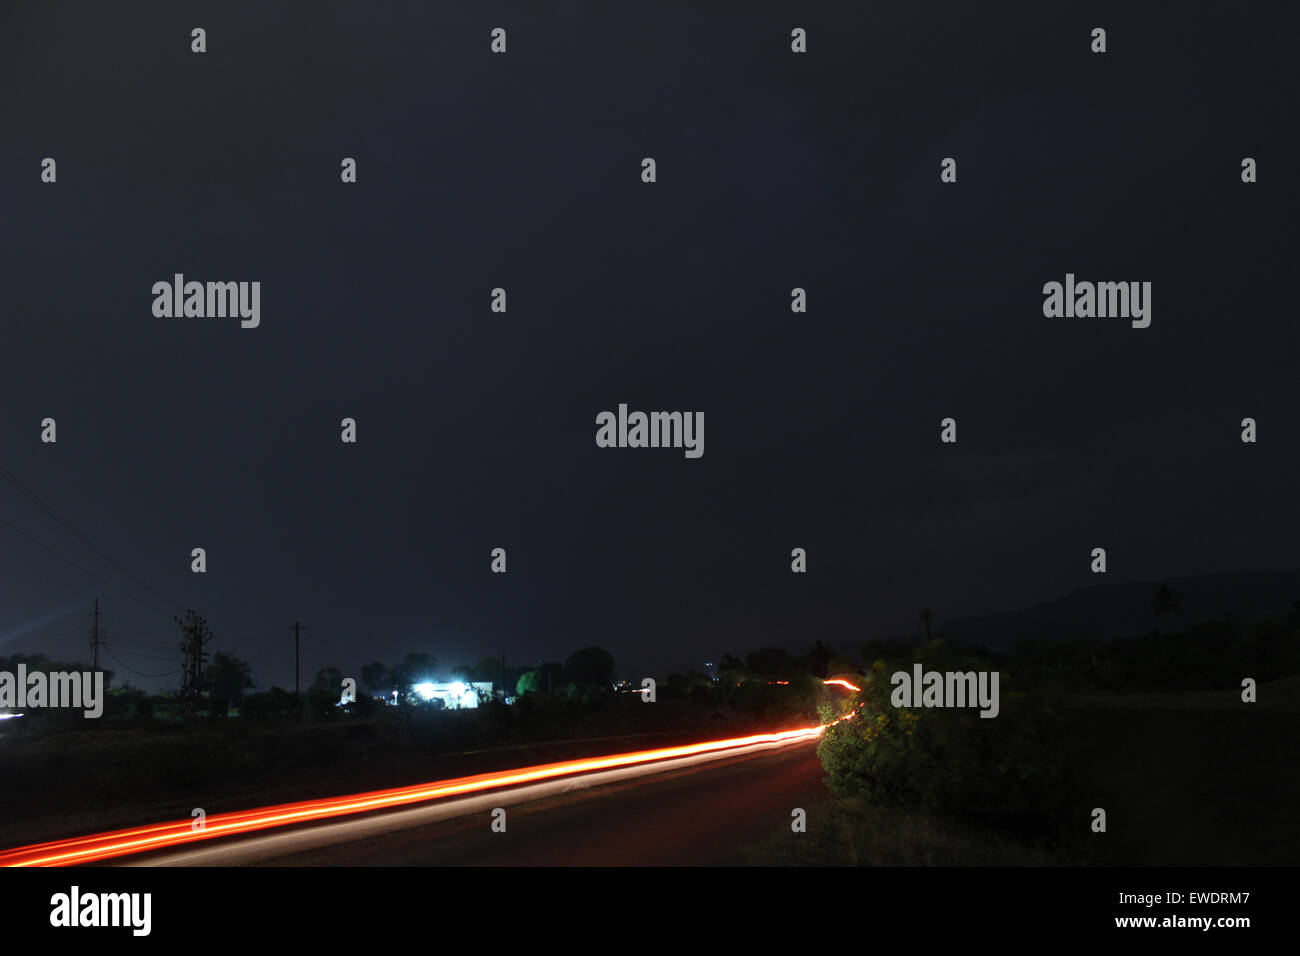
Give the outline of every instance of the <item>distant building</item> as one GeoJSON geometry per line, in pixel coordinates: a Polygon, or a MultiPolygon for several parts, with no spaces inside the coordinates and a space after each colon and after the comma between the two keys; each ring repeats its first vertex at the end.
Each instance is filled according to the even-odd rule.
{"type": "Polygon", "coordinates": [[[447,683],[424,682],[413,685],[412,690],[424,701],[441,701],[447,709],[462,709],[479,707],[480,696],[491,699],[493,688],[492,682],[473,682],[467,683],[458,681],[447,683]]]}

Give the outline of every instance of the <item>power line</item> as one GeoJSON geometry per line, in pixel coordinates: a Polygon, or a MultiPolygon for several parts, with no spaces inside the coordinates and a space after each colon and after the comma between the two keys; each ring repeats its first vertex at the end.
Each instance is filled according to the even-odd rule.
{"type": "MultiPolygon", "coordinates": [[[[146,586],[138,585],[133,588],[118,588],[112,593],[116,596],[122,596],[127,598],[140,606],[146,606],[144,601],[134,595],[133,592],[148,588],[146,586]]],[[[157,600],[156,598],[150,598],[149,603],[154,607],[161,608],[170,612],[176,605],[157,600]]]]}
{"type": "Polygon", "coordinates": [[[38,633],[39,638],[64,638],[80,636],[82,632],[81,630],[56,632],[52,633],[46,632],[40,632],[40,628],[34,628],[33,631],[38,633]]]}
{"type": "MultiPolygon", "coordinates": [[[[107,579],[70,559],[57,550],[49,546],[6,519],[0,518],[0,522],[15,533],[46,551],[61,561],[92,578],[109,588],[111,595],[125,597],[138,604],[142,603],[130,593],[140,588],[115,587],[107,579]]],[[[33,632],[42,639],[53,638],[57,639],[73,636],[80,632],[66,631],[40,633],[43,629],[36,627],[33,632]]],[[[163,607],[159,602],[153,601],[155,605],[163,607]]]]}
{"type": "Polygon", "coordinates": [[[158,641],[144,638],[132,629],[128,629],[127,635],[124,639],[119,633],[117,640],[126,640],[139,647],[157,651],[174,651],[176,644],[176,635],[172,635],[170,639],[158,641]]]}
{"type": "MultiPolygon", "coordinates": [[[[0,522],[15,533],[46,551],[61,561],[101,583],[106,587],[111,589],[110,594],[116,596],[123,596],[138,604],[144,605],[132,592],[141,589],[140,584],[133,588],[121,587],[116,587],[109,581],[97,573],[88,569],[67,557],[57,550],[49,546],[6,519],[0,518],[0,522]]],[[[170,606],[154,600],[153,605],[170,610],[170,606]]]]}
{"type": "Polygon", "coordinates": [[[142,580],[129,569],[102,549],[67,519],[45,502],[4,466],[0,464],[0,476],[17,490],[36,508],[57,522],[100,557],[134,581],[142,588],[151,591],[174,606],[179,603],[142,580]]]}
{"type": "Polygon", "coordinates": [[[0,519],[0,523],[2,523],[18,534],[50,553],[60,560],[93,578],[108,587],[112,588],[113,584],[96,573],[85,568],[28,534],[12,523],[4,519],[0,519]]]}
{"type": "Polygon", "coordinates": [[[272,646],[270,646],[263,649],[263,651],[249,658],[245,659],[248,664],[252,664],[263,659],[269,654],[273,652],[279,652],[279,648],[272,646]]]}
{"type": "Polygon", "coordinates": [[[105,645],[104,650],[110,657],[128,671],[133,674],[144,677],[154,678],[171,676],[181,672],[179,668],[165,673],[157,674],[149,674],[137,671],[125,664],[105,645]]]}
{"type": "Polygon", "coordinates": [[[82,532],[45,502],[4,466],[0,466],[0,478],[4,478],[36,507],[61,525],[107,562],[133,577],[126,568],[109,555],[104,552],[82,532]]]}
{"type": "MultiPolygon", "coordinates": [[[[132,656],[140,657],[153,661],[173,661],[175,657],[174,653],[169,655],[153,654],[141,651],[135,648],[127,648],[132,656]]],[[[122,646],[122,640],[115,639],[116,646],[122,646]]]]}

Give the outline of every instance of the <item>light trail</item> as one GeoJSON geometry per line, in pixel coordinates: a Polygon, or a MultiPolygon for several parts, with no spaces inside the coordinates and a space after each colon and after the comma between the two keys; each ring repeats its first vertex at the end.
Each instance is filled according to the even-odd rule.
{"type": "Polygon", "coordinates": [[[839,685],[855,692],[860,692],[861,688],[844,679],[831,679],[822,681],[824,685],[839,685]]]}
{"type": "MultiPolygon", "coordinates": [[[[0,865],[8,867],[78,865],[190,843],[335,817],[404,806],[564,777],[702,754],[715,753],[766,743],[785,743],[816,738],[828,727],[857,715],[857,710],[830,723],[802,729],[533,766],[409,786],[208,816],[203,827],[195,830],[193,820],[188,819],[19,847],[0,852],[0,865]]],[[[856,691],[860,690],[848,681],[837,679],[822,681],[856,691]]]]}
{"type": "Polygon", "coordinates": [[[208,816],[202,829],[194,829],[194,821],[188,819],[26,846],[0,852],[0,866],[60,866],[86,864],[121,856],[306,822],[442,799],[544,780],[707,753],[719,752],[765,743],[786,743],[817,738],[830,724],[803,729],[554,763],[389,789],[208,816]]]}

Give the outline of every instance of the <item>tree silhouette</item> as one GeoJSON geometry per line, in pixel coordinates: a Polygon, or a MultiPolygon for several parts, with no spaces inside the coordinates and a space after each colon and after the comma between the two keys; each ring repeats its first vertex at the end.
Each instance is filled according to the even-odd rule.
{"type": "Polygon", "coordinates": [[[390,681],[390,675],[385,665],[376,661],[363,666],[360,671],[362,683],[368,691],[373,692],[386,689],[384,685],[390,681]]]}
{"type": "Polygon", "coordinates": [[[434,671],[437,665],[436,660],[432,655],[420,652],[409,652],[402,663],[395,668],[393,674],[400,700],[406,701],[414,685],[422,682],[434,680],[434,671]]]}
{"type": "Polygon", "coordinates": [[[808,672],[824,679],[827,675],[829,666],[836,653],[820,639],[815,641],[805,654],[802,662],[808,672]]]}
{"type": "Polygon", "coordinates": [[[600,686],[608,688],[612,685],[616,674],[615,660],[610,653],[596,646],[591,646],[572,652],[564,663],[564,679],[569,682],[575,682],[583,686],[600,686]]]}
{"type": "Polygon", "coordinates": [[[214,656],[205,676],[204,684],[208,690],[210,703],[213,709],[219,713],[226,714],[231,706],[237,706],[242,702],[244,691],[254,686],[250,665],[245,661],[234,656],[218,652],[214,656]]]}
{"type": "Polygon", "coordinates": [[[1165,614],[1173,614],[1181,611],[1181,600],[1178,594],[1171,589],[1167,584],[1163,583],[1154,589],[1152,597],[1152,609],[1154,614],[1158,616],[1165,614]]]}

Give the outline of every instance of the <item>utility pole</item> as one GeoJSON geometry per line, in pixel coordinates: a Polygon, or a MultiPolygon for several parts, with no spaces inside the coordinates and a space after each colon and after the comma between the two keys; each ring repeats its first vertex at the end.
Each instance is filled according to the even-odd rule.
{"type": "Polygon", "coordinates": [[[927,643],[932,643],[931,632],[931,622],[932,612],[929,608],[922,610],[920,615],[923,622],[925,623],[927,636],[927,643]]]}
{"type": "Polygon", "coordinates": [[[212,639],[213,635],[204,618],[195,614],[194,610],[188,609],[186,619],[174,618],[181,630],[183,637],[181,648],[183,655],[182,695],[189,713],[197,715],[201,702],[203,664],[207,661],[207,654],[203,647],[212,639]]]}
{"type": "Polygon", "coordinates": [[[92,636],[90,643],[93,653],[93,671],[99,671],[99,648],[104,643],[101,637],[100,626],[100,620],[99,599],[96,597],[93,615],[92,636]]]}
{"type": "Polygon", "coordinates": [[[506,655],[504,650],[501,655],[502,673],[502,684],[503,702],[505,697],[509,695],[509,690],[507,686],[506,655]]]}
{"type": "Polygon", "coordinates": [[[300,632],[302,628],[299,622],[295,622],[293,628],[295,639],[295,695],[300,701],[300,632]]]}

